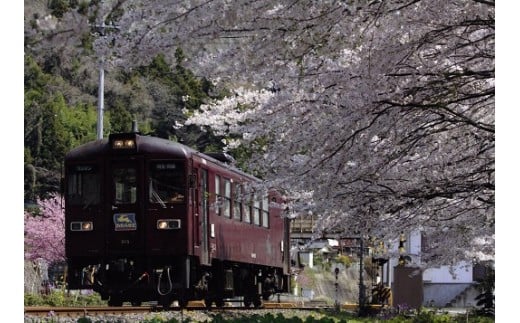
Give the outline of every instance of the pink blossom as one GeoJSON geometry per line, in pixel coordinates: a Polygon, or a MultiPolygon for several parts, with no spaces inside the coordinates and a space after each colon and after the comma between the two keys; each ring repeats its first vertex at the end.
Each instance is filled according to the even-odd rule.
{"type": "Polygon", "coordinates": [[[65,260],[65,247],[64,212],[61,206],[61,199],[59,195],[54,195],[50,198],[45,200],[38,200],[37,203],[40,210],[39,214],[32,214],[26,211],[24,213],[25,238],[24,239],[25,259],[34,260],[41,258],[49,262],[65,260]]]}

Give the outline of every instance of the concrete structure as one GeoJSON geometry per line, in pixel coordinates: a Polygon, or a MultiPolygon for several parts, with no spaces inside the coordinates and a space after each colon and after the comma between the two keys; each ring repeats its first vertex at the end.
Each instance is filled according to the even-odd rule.
{"type": "Polygon", "coordinates": [[[424,304],[429,306],[442,307],[469,307],[476,306],[475,298],[478,294],[478,290],[474,286],[473,266],[469,263],[460,263],[459,265],[451,269],[447,266],[426,269],[423,274],[424,304]]]}
{"type": "MultiPolygon", "coordinates": [[[[476,305],[475,297],[478,295],[478,291],[475,287],[475,280],[473,272],[473,264],[462,262],[450,268],[448,265],[444,266],[425,268],[421,261],[421,249],[423,240],[420,231],[414,231],[404,237],[407,240],[403,242],[404,254],[409,257],[410,263],[408,265],[423,268],[422,276],[423,282],[422,290],[423,294],[423,306],[432,307],[472,307],[476,305]]],[[[390,285],[393,286],[394,268],[398,263],[398,258],[391,258],[389,269],[390,285]]],[[[394,245],[391,251],[395,253],[399,253],[398,246],[394,245]]]]}

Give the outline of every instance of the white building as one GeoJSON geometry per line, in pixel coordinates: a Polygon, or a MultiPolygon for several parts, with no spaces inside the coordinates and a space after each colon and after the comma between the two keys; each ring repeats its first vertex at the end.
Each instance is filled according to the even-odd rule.
{"type": "MultiPolygon", "coordinates": [[[[475,287],[474,268],[472,263],[462,262],[451,268],[448,266],[443,266],[427,268],[422,270],[423,282],[423,305],[429,307],[471,307],[476,306],[475,298],[479,293],[475,287]]],[[[421,263],[420,252],[421,254],[421,232],[415,231],[405,236],[406,241],[404,242],[405,254],[410,257],[410,265],[422,268],[425,266],[421,263]]],[[[394,257],[389,259],[389,265],[385,267],[385,282],[388,281],[390,286],[392,286],[394,274],[394,267],[398,265],[398,258],[394,257]]],[[[389,252],[398,253],[398,247],[396,244],[389,252]]]]}

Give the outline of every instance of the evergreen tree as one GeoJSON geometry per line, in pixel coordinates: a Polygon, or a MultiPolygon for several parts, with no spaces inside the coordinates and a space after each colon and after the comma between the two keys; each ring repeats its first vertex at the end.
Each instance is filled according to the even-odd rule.
{"type": "Polygon", "coordinates": [[[96,123],[96,115],[95,108],[87,104],[78,104],[78,106],[68,106],[62,93],[56,89],[61,82],[59,77],[44,73],[35,61],[29,55],[25,61],[24,135],[24,164],[25,174],[24,183],[26,200],[34,202],[38,197],[45,198],[54,192],[58,192],[60,188],[61,169],[62,161],[67,151],[76,146],[90,140],[95,139],[96,123]]]}

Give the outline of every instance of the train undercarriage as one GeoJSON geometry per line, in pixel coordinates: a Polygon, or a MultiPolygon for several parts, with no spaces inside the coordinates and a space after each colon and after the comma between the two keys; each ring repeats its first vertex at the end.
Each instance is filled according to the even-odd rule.
{"type": "Polygon", "coordinates": [[[129,302],[135,306],[139,306],[142,302],[155,301],[164,308],[169,308],[175,300],[180,307],[185,307],[191,300],[204,300],[206,307],[211,308],[213,304],[217,307],[223,307],[226,299],[241,297],[245,307],[253,306],[257,308],[262,307],[263,301],[268,299],[273,295],[287,290],[288,279],[284,276],[281,268],[277,268],[236,262],[213,260],[211,266],[201,266],[196,257],[178,257],[166,262],[160,259],[117,258],[106,261],[96,261],[82,259],[77,261],[69,260],[68,275],[69,289],[92,289],[100,294],[103,300],[107,300],[109,306],[122,306],[124,302],[129,302]]]}

